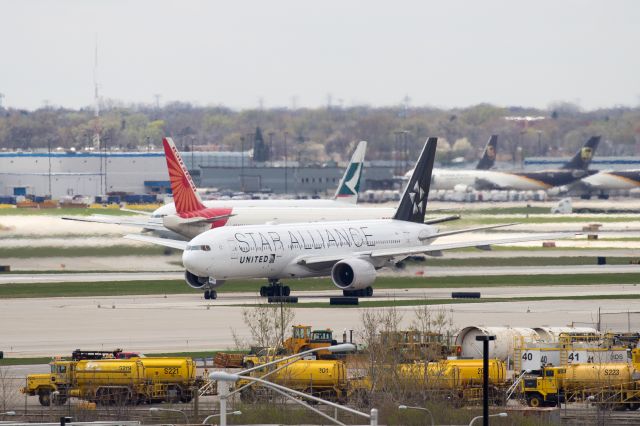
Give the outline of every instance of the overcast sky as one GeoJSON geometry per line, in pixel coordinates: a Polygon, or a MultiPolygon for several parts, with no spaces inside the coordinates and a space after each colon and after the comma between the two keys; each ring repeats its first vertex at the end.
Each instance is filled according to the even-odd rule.
{"type": "Polygon", "coordinates": [[[99,49],[98,74],[101,96],[126,102],[154,103],[154,94],[161,94],[161,102],[188,101],[203,105],[224,105],[236,108],[254,108],[262,98],[264,107],[326,105],[330,93],[333,104],[382,106],[399,104],[408,94],[412,106],[462,107],[483,102],[544,107],[555,101],[572,101],[587,109],[620,105],[640,105],[640,1],[537,0],[533,1],[421,1],[273,0],[181,1],[0,0],[0,89],[6,106],[33,109],[49,104],[76,108],[93,103],[94,44],[97,37],[99,49]]]}

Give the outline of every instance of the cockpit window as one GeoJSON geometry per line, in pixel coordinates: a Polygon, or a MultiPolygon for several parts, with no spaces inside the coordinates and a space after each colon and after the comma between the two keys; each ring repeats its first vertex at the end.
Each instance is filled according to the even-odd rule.
{"type": "Polygon", "coordinates": [[[187,245],[186,250],[189,251],[210,251],[211,249],[212,248],[208,245],[187,245]]]}

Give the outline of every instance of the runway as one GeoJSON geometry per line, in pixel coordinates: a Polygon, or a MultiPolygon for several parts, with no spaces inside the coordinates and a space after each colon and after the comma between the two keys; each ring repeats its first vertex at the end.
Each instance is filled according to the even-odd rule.
{"type": "MultiPolygon", "coordinates": [[[[198,351],[235,348],[234,333],[248,344],[251,332],[242,318],[243,307],[228,305],[262,301],[258,296],[236,293],[223,294],[217,301],[205,302],[199,293],[183,295],[95,297],[29,299],[0,299],[0,345],[6,357],[66,354],[76,348],[104,350],[121,347],[127,350],[145,352],[165,352],[198,351]]],[[[450,318],[452,331],[470,325],[555,326],[596,322],[598,310],[625,312],[640,312],[640,300],[554,300],[544,301],[499,302],[429,306],[429,310],[445,312],[450,318]]],[[[347,328],[360,332],[364,308],[305,308],[303,303],[295,309],[295,322],[334,329],[339,336],[347,328]]],[[[632,285],[619,286],[513,287],[472,289],[483,293],[483,297],[514,297],[526,295],[637,294],[638,287],[632,285]]],[[[399,289],[395,291],[378,291],[375,300],[450,296],[450,290],[399,289]]],[[[416,307],[397,307],[402,319],[400,327],[409,327],[414,320],[416,307]]],[[[304,301],[322,301],[335,292],[312,292],[299,294],[304,301]]],[[[628,319],[626,315],[617,322],[609,324],[618,331],[627,329],[628,319]]]]}
{"type": "MultiPolygon", "coordinates": [[[[427,261],[426,266],[408,270],[403,272],[384,269],[380,271],[382,276],[399,276],[414,275],[419,271],[423,271],[423,275],[429,277],[462,276],[479,276],[532,275],[551,274],[555,275],[640,273],[640,265],[633,264],[627,265],[564,265],[539,267],[541,266],[487,267],[429,267],[427,261]]],[[[73,282],[141,281],[162,280],[176,280],[184,278],[184,272],[103,272],[99,273],[87,272],[77,273],[11,274],[0,274],[0,284],[19,283],[73,282]]],[[[295,281],[291,281],[291,286],[295,287],[295,281]]]]}

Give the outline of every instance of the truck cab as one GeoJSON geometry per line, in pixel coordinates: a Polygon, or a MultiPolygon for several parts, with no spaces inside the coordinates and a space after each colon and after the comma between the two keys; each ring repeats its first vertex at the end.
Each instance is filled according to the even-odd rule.
{"type": "Polygon", "coordinates": [[[525,376],[522,382],[522,390],[528,405],[532,407],[554,406],[563,401],[563,396],[564,390],[562,386],[563,379],[566,372],[565,368],[549,366],[533,372],[532,374],[525,376]]]}
{"type": "Polygon", "coordinates": [[[56,405],[62,405],[67,401],[68,393],[72,383],[73,372],[76,362],[72,361],[54,361],[50,363],[50,373],[46,374],[32,374],[27,376],[26,386],[20,390],[22,393],[33,396],[37,395],[41,405],[48,406],[52,403],[56,405]]]}

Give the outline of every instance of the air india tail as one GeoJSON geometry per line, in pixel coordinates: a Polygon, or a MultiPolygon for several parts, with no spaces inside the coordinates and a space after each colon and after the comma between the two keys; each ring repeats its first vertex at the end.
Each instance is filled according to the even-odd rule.
{"type": "Polygon", "coordinates": [[[164,138],[163,142],[170,182],[174,200],[175,207],[178,214],[205,209],[201,199],[198,194],[196,187],[176,147],[171,138],[164,138]]]}

